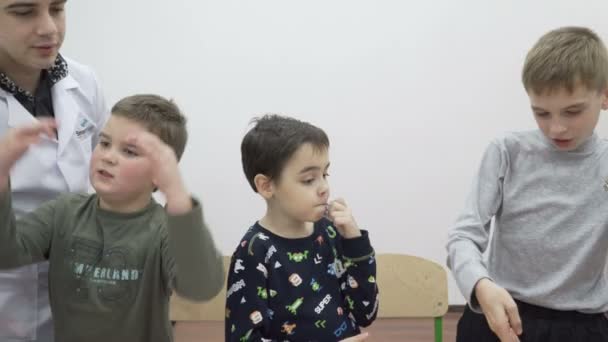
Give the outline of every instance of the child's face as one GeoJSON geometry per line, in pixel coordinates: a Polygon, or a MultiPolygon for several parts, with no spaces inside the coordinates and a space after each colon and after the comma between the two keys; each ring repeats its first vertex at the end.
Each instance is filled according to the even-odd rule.
{"type": "Polygon", "coordinates": [[[63,41],[65,32],[65,22],[64,9],[65,1],[51,0],[0,0],[0,69],[10,69],[39,71],[48,68],[53,65],[63,41]]]}
{"type": "Polygon", "coordinates": [[[96,191],[105,201],[124,202],[135,202],[140,201],[145,204],[150,199],[150,195],[154,188],[152,181],[151,168],[149,159],[141,156],[135,146],[128,144],[127,139],[131,136],[148,131],[140,124],[120,116],[112,115],[100,134],[99,142],[93,152],[90,169],[90,177],[92,185],[96,191]]]}
{"type": "Polygon", "coordinates": [[[284,214],[292,218],[301,222],[313,222],[319,220],[324,215],[329,197],[329,184],[327,180],[329,164],[329,157],[327,149],[317,150],[310,144],[304,144],[296,150],[296,151],[286,164],[277,182],[273,182],[273,199],[284,214]]]}
{"type": "Polygon", "coordinates": [[[571,92],[563,88],[550,92],[545,92],[541,94],[535,94],[532,90],[528,93],[535,119],[539,128],[558,150],[569,151],[576,149],[592,135],[598,121],[600,110],[608,108],[608,90],[601,92],[589,90],[584,86],[578,84],[571,92]]]}

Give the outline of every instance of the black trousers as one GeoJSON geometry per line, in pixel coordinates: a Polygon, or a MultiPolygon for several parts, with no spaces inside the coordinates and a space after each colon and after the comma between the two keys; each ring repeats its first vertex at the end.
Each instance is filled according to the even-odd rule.
{"type": "MultiPolygon", "coordinates": [[[[608,318],[603,314],[585,314],[574,311],[558,311],[516,301],[522,322],[523,334],[519,336],[521,342],[608,342],[608,318]]],[[[484,315],[475,313],[467,306],[463,315],[460,319],[457,328],[457,342],[499,342],[498,337],[491,331],[484,315]]]]}

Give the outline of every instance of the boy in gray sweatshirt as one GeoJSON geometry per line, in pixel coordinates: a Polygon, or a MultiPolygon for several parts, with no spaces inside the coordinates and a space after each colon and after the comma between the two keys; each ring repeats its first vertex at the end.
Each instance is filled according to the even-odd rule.
{"type": "Polygon", "coordinates": [[[581,341],[590,342],[608,341],[608,319],[602,314],[608,310],[608,142],[598,137],[594,132],[601,110],[608,110],[608,54],[602,40],[588,28],[566,27],[551,31],[541,37],[527,55],[522,74],[523,85],[528,94],[538,130],[507,134],[492,141],[486,150],[462,212],[449,232],[448,248],[448,263],[462,292],[469,304],[458,324],[457,341],[581,341]],[[491,240],[489,232],[493,218],[495,226],[491,240]],[[488,248],[489,252],[487,259],[482,255],[488,248]]]}

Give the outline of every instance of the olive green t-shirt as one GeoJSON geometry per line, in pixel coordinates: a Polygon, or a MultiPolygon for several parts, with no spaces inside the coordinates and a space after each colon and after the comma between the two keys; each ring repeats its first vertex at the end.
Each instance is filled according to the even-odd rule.
{"type": "Polygon", "coordinates": [[[16,221],[12,211],[10,192],[2,192],[0,196],[0,268],[12,268],[49,259],[49,293],[55,328],[55,340],[63,342],[138,342],[173,341],[172,330],[168,315],[170,296],[173,290],[186,297],[196,300],[210,299],[222,288],[224,276],[221,257],[203,220],[202,210],[198,202],[193,201],[194,207],[189,213],[173,216],[167,214],[164,208],[153,200],[142,211],[126,214],[112,212],[99,208],[97,195],[69,194],[43,204],[40,208],[16,221]]]}

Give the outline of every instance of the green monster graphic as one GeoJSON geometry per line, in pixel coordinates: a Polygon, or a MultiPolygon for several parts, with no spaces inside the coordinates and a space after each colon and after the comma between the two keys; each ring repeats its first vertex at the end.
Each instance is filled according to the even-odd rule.
{"type": "Polygon", "coordinates": [[[273,298],[277,295],[277,291],[270,289],[269,292],[271,298],[273,298]]]}
{"type": "Polygon", "coordinates": [[[251,328],[243,337],[241,337],[239,341],[244,342],[248,341],[253,331],[251,328]]]}
{"type": "Polygon", "coordinates": [[[354,266],[356,267],[357,265],[350,259],[346,259],[344,263],[343,262],[344,269],[348,269],[349,267],[354,266]]]}
{"type": "Polygon", "coordinates": [[[330,225],[328,226],[327,227],[327,232],[329,237],[333,239],[334,238],[335,238],[337,234],[336,233],[335,229],[330,225]]]}
{"type": "Polygon", "coordinates": [[[354,301],[348,296],[345,297],[348,303],[349,308],[350,310],[354,310],[354,301]]]}
{"type": "Polygon", "coordinates": [[[319,292],[321,289],[322,288],[320,284],[313,278],[312,278],[310,283],[311,287],[314,292],[319,292]]]}
{"type": "Polygon", "coordinates": [[[263,299],[268,299],[268,293],[266,289],[262,287],[258,286],[257,288],[258,292],[258,296],[263,299]]]}
{"type": "Polygon", "coordinates": [[[287,305],[286,308],[288,311],[295,315],[297,315],[297,310],[303,303],[303,297],[300,297],[294,301],[292,305],[287,305]]]}
{"type": "Polygon", "coordinates": [[[308,249],[303,252],[293,253],[289,252],[287,253],[290,261],[294,261],[297,263],[299,263],[303,261],[303,260],[307,260],[308,253],[308,249]]]}

